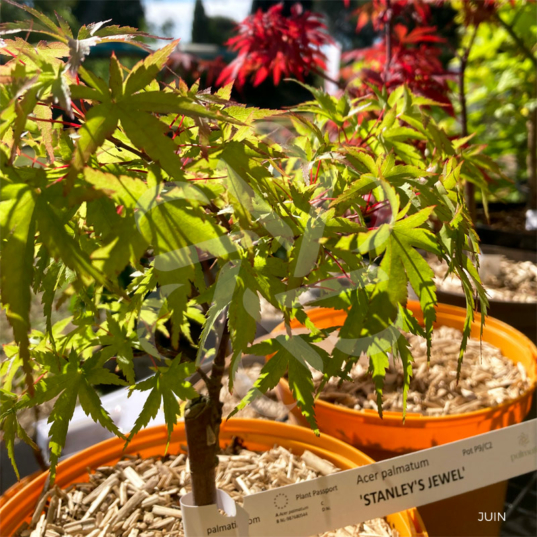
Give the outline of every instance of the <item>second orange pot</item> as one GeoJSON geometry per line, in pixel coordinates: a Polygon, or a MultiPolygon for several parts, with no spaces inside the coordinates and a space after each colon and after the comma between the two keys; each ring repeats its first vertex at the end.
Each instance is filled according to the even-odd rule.
{"type": "MultiPolygon", "coordinates": [[[[486,322],[483,334],[483,340],[499,348],[505,356],[514,362],[521,362],[526,369],[531,386],[527,392],[516,399],[494,407],[467,413],[436,417],[408,413],[404,424],[401,412],[384,412],[382,420],[375,410],[356,410],[319,400],[315,404],[316,417],[320,430],[370,453],[385,451],[394,454],[402,454],[444,444],[521,422],[530,410],[532,397],[537,378],[537,347],[525,336],[505,323],[489,317],[486,322]]],[[[346,314],[340,310],[317,309],[307,312],[310,318],[317,327],[326,328],[343,325],[346,314]]],[[[438,305],[436,326],[446,325],[461,330],[464,324],[465,310],[454,306],[438,305]]],[[[284,403],[291,406],[294,415],[302,421],[301,413],[294,403],[294,399],[286,380],[281,380],[279,387],[279,392],[284,403]]],[[[409,302],[408,307],[421,323],[423,317],[418,302],[409,302]]],[[[472,337],[479,338],[480,323],[478,318],[472,328],[472,337]]],[[[291,328],[303,327],[296,320],[291,328]]],[[[274,331],[279,331],[284,327],[280,325],[274,331]]]]}
{"type": "MultiPolygon", "coordinates": [[[[380,460],[452,442],[522,422],[530,410],[537,379],[537,348],[527,337],[502,321],[488,317],[483,332],[483,340],[499,348],[506,357],[516,363],[521,362],[526,370],[531,384],[529,390],[518,398],[494,407],[467,413],[436,417],[408,413],[404,423],[400,412],[384,412],[382,420],[374,410],[356,410],[319,400],[315,404],[316,419],[321,431],[352,444],[375,459],[380,460]]],[[[441,502],[420,508],[429,531],[432,536],[458,536],[498,535],[500,527],[498,522],[487,525],[478,522],[478,512],[486,510],[490,512],[502,512],[507,483],[504,482],[441,502]],[[456,517],[448,516],[449,512],[458,512],[456,517]]],[[[318,328],[328,328],[342,325],[346,317],[345,311],[320,308],[308,311],[308,316],[318,328]]],[[[449,326],[462,331],[466,311],[458,307],[440,304],[437,308],[437,326],[449,326]]],[[[289,406],[296,420],[303,425],[308,426],[296,405],[286,380],[281,380],[278,389],[283,403],[289,406]]],[[[407,306],[421,323],[423,318],[419,303],[411,301],[407,306]]],[[[472,338],[479,338],[480,320],[478,315],[472,327],[472,338]]],[[[295,320],[291,328],[303,328],[301,324],[295,320]]],[[[280,332],[284,327],[280,325],[274,331],[280,332]]]]}

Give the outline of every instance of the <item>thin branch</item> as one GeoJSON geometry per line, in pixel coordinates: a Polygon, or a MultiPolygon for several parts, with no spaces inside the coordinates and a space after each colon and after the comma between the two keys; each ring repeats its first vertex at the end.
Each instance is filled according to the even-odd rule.
{"type": "Polygon", "coordinates": [[[147,161],[148,162],[152,162],[152,159],[144,152],[139,151],[129,146],[113,136],[108,136],[108,140],[112,141],[116,146],[128,151],[138,156],[143,160],[147,161]]]}
{"type": "Polygon", "coordinates": [[[494,14],[496,21],[507,31],[510,36],[515,42],[523,54],[532,61],[533,65],[537,68],[537,59],[533,53],[516,33],[513,27],[500,17],[499,13],[496,11],[494,14]]]}
{"type": "MultiPolygon", "coordinates": [[[[467,106],[465,88],[465,75],[469,57],[478,32],[479,25],[477,24],[475,27],[469,43],[460,59],[460,64],[458,81],[459,89],[459,97],[461,109],[461,129],[463,138],[468,136],[468,127],[467,106]]],[[[467,203],[471,219],[474,223],[476,219],[475,185],[469,181],[467,181],[465,186],[467,203]]]]}
{"type": "Polygon", "coordinates": [[[208,389],[211,381],[207,374],[202,369],[198,367],[196,370],[196,371],[200,376],[204,382],[208,389]]]}
{"type": "Polygon", "coordinates": [[[319,69],[315,67],[311,67],[311,69],[310,69],[312,73],[316,74],[327,81],[334,84],[339,88],[344,91],[346,85],[342,82],[336,80],[327,75],[326,73],[319,69]]]}

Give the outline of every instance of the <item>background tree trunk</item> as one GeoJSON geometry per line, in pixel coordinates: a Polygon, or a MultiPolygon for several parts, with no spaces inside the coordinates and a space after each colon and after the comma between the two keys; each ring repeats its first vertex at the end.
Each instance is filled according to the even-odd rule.
{"type": "MultiPolygon", "coordinates": [[[[531,112],[527,122],[528,136],[528,154],[527,161],[528,183],[529,190],[528,209],[537,209],[537,106],[531,112]]],[[[535,80],[534,98],[537,98],[537,76],[535,80]]]]}
{"type": "MultiPolygon", "coordinates": [[[[468,136],[468,120],[465,81],[466,69],[473,44],[477,35],[479,25],[477,24],[474,29],[468,45],[464,53],[460,58],[460,64],[458,86],[459,84],[459,96],[461,111],[460,119],[461,125],[461,134],[463,138],[468,136]]],[[[466,180],[465,189],[465,194],[466,202],[471,220],[475,225],[477,210],[476,212],[475,185],[471,182],[466,180]]]]}

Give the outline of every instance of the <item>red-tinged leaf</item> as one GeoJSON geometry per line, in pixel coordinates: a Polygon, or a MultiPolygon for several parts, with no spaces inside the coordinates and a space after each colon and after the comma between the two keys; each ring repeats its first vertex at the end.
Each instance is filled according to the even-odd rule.
{"type": "MultiPolygon", "coordinates": [[[[23,4],[19,4],[13,0],[4,0],[5,2],[25,11],[40,21],[43,26],[37,24],[33,29],[34,21],[22,21],[15,23],[4,23],[0,25],[0,34],[2,33],[1,29],[10,29],[9,25],[18,24],[21,26],[19,31],[33,31],[39,33],[45,33],[65,42],[69,36],[49,18],[38,10],[23,4]]],[[[5,33],[15,33],[9,31],[5,33]]],[[[15,26],[11,29],[15,30],[15,26]]]]}
{"type": "Polygon", "coordinates": [[[116,128],[118,123],[118,116],[117,107],[111,104],[106,103],[95,106],[89,110],[85,117],[85,123],[79,130],[80,137],[74,152],[68,177],[69,184],[73,184],[78,173],[81,172],[90,156],[102,145],[108,136],[112,135],[116,128]]]}
{"type": "Polygon", "coordinates": [[[179,40],[176,40],[162,48],[145,58],[137,64],[135,66],[130,73],[125,82],[125,95],[131,95],[141,90],[147,86],[153,81],[164,66],[170,55],[176,49],[179,40]]]}

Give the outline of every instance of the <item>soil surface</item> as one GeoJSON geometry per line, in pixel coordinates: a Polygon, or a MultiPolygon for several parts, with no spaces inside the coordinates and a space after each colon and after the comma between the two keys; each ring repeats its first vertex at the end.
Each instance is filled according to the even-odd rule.
{"type": "MultiPolygon", "coordinates": [[[[526,302],[537,302],[537,265],[531,261],[515,261],[500,255],[485,255],[482,259],[480,271],[481,278],[489,299],[503,301],[526,302]]],[[[448,267],[444,261],[439,261],[437,257],[429,254],[427,261],[435,273],[435,282],[438,288],[444,291],[462,294],[462,287],[459,278],[453,274],[447,275],[448,267]]]]}
{"type": "MultiPolygon", "coordinates": [[[[129,456],[112,467],[101,467],[91,474],[89,483],[74,484],[65,490],[55,488],[38,503],[30,527],[19,530],[17,537],[57,537],[91,537],[163,537],[168,536],[183,537],[182,515],[179,506],[180,497],[190,491],[190,477],[187,459],[184,454],[162,457],[144,458],[129,456]]],[[[267,452],[257,453],[241,448],[238,442],[220,456],[217,477],[218,487],[228,493],[235,501],[240,502],[247,495],[311,479],[339,471],[332,463],[308,451],[299,456],[281,447],[275,447],[267,452]]],[[[379,518],[335,531],[324,533],[320,537],[399,537],[399,533],[391,528],[385,519],[379,518]]]]}
{"type": "MultiPolygon", "coordinates": [[[[414,359],[412,366],[413,372],[407,399],[407,412],[433,416],[463,413],[496,406],[506,401],[516,399],[531,387],[523,364],[516,365],[502,354],[500,350],[486,342],[470,339],[462,363],[459,382],[457,382],[457,366],[462,333],[456,329],[444,326],[433,331],[431,362],[427,364],[427,344],[423,337],[411,335],[407,336],[414,359]]],[[[373,381],[368,371],[368,361],[362,356],[350,372],[351,381],[338,382],[338,379],[331,379],[319,396],[326,401],[358,410],[367,409],[377,410],[377,398],[373,381]]],[[[382,398],[384,411],[403,412],[403,367],[400,361],[391,362],[386,374],[382,398]]],[[[322,374],[314,370],[314,379],[319,385],[322,374]]]]}

